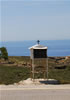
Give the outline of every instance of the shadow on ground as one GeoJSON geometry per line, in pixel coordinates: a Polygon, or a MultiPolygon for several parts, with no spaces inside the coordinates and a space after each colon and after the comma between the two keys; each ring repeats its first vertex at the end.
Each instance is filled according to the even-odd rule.
{"type": "Polygon", "coordinates": [[[38,81],[42,84],[55,84],[56,85],[61,83],[57,80],[45,80],[43,81],[38,81]]]}

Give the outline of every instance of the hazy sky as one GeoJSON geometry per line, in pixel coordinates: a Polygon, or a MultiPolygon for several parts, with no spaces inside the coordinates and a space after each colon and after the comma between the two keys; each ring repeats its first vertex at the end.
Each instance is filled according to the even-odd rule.
{"type": "Polygon", "coordinates": [[[13,0],[15,1],[7,0],[3,0],[1,3],[0,1],[1,5],[1,26],[0,24],[1,31],[0,33],[1,37],[1,41],[15,41],[32,40],[38,40],[36,39],[45,40],[55,40],[66,39],[70,39],[70,1],[68,0],[13,0]]]}

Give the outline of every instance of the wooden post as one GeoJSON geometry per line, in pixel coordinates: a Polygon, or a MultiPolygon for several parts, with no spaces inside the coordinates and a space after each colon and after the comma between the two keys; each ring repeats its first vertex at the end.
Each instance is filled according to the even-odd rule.
{"type": "Polygon", "coordinates": [[[44,81],[46,79],[45,74],[46,76],[46,72],[44,70],[44,81]]]}
{"type": "Polygon", "coordinates": [[[32,58],[31,60],[31,70],[30,75],[32,81],[32,58]]]}
{"type": "Polygon", "coordinates": [[[47,82],[48,80],[48,56],[47,58],[47,82]]]}
{"type": "Polygon", "coordinates": [[[33,81],[34,83],[34,59],[32,59],[32,69],[33,81]]]}

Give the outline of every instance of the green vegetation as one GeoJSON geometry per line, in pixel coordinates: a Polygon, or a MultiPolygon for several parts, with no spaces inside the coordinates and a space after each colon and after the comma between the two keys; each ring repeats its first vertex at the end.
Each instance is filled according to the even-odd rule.
{"type": "Polygon", "coordinates": [[[54,79],[58,80],[61,84],[70,84],[70,65],[68,66],[64,69],[53,69],[55,68],[49,69],[49,77],[50,79],[54,79]]]}
{"type": "Polygon", "coordinates": [[[0,52],[1,50],[0,54],[0,58],[4,58],[6,61],[8,58],[8,53],[6,48],[5,47],[1,47],[3,48],[0,48],[0,52]]]}
{"type": "Polygon", "coordinates": [[[0,84],[7,84],[5,85],[9,84],[18,83],[19,81],[27,79],[29,76],[30,78],[30,69],[28,68],[19,67],[11,66],[6,66],[0,65],[0,84]]]}
{"type": "MultiPolygon", "coordinates": [[[[0,84],[10,84],[17,83],[22,80],[24,80],[30,77],[30,68],[24,67],[9,66],[6,66],[0,65],[0,84]]],[[[65,69],[60,69],[62,70],[58,69],[49,69],[49,78],[59,80],[61,84],[70,84],[70,66],[66,66],[68,67],[65,69]]],[[[42,78],[43,77],[41,73],[37,75],[36,74],[36,78],[42,78]]]]}
{"type": "MultiPolygon", "coordinates": [[[[20,56],[22,57],[8,57],[8,60],[6,61],[2,61],[0,58],[0,84],[12,84],[17,83],[22,80],[24,80],[28,78],[30,78],[30,68],[31,62],[29,57],[24,57],[20,56]]],[[[70,58],[68,59],[60,59],[62,60],[53,59],[49,58],[49,73],[48,78],[50,79],[54,79],[58,80],[61,84],[70,84],[70,58]]],[[[38,75],[37,73],[35,78],[42,78],[44,77],[42,73],[39,73],[38,75]]],[[[43,69],[38,69],[41,70],[43,69]]]]}

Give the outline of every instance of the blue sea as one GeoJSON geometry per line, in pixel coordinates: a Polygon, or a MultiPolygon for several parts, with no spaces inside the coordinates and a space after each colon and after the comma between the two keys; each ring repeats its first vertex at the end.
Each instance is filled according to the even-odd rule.
{"type": "MultiPolygon", "coordinates": [[[[48,47],[48,56],[69,56],[70,54],[70,40],[41,40],[40,44],[48,47]]],[[[23,41],[19,42],[21,41],[15,42],[0,42],[0,47],[4,47],[3,46],[7,48],[8,52],[8,55],[11,56],[30,56],[30,50],[28,48],[38,43],[35,42],[37,41],[31,40],[33,41],[23,41]]]]}

